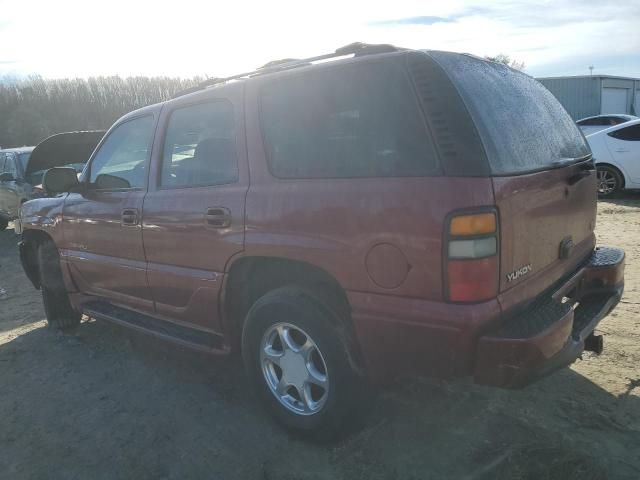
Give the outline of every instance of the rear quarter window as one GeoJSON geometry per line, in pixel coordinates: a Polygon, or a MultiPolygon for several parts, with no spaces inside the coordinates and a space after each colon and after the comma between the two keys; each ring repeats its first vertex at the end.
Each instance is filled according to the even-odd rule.
{"type": "Polygon", "coordinates": [[[561,166],[589,155],[590,150],[578,127],[554,96],[539,82],[525,74],[498,63],[485,61],[472,56],[445,52],[428,52],[442,66],[458,90],[479,132],[486,151],[492,174],[497,175],[522,174],[561,166]]]}
{"type": "Polygon", "coordinates": [[[640,124],[636,124],[631,126],[619,129],[613,132],[608,133],[609,136],[616,138],[620,140],[631,141],[640,141],[640,124]]]}
{"type": "Polygon", "coordinates": [[[438,172],[438,160],[424,123],[418,102],[405,70],[400,63],[379,61],[357,63],[327,67],[306,72],[302,74],[274,79],[261,88],[261,117],[266,149],[272,174],[281,178],[326,178],[428,176],[438,172]]]}

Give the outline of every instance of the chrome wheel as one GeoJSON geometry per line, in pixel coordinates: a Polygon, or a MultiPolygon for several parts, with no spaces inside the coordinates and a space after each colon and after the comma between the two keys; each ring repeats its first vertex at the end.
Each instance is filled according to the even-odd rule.
{"type": "Polygon", "coordinates": [[[598,186],[598,193],[602,195],[607,195],[613,193],[617,189],[618,185],[617,186],[618,181],[615,175],[612,171],[603,169],[599,169],[597,172],[598,186]]]}
{"type": "Polygon", "coordinates": [[[309,335],[300,328],[288,323],[279,323],[270,327],[263,336],[261,343],[260,359],[261,367],[264,377],[271,391],[281,404],[289,410],[300,415],[311,415],[319,412],[325,404],[328,396],[329,388],[329,379],[325,361],[317,345],[309,335]]]}

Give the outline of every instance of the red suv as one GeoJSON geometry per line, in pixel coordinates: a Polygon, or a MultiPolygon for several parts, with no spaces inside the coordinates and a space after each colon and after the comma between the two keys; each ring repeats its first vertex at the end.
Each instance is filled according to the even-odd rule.
{"type": "Polygon", "coordinates": [[[288,428],[321,435],[341,431],[360,403],[364,386],[384,383],[403,373],[450,377],[472,376],[477,383],[518,388],[575,360],[583,350],[602,351],[602,338],[593,334],[596,325],[619,301],[623,288],[624,251],[595,246],[596,178],[591,152],[581,132],[553,96],[534,79],[509,67],[464,54],[400,49],[386,45],[353,44],[331,54],[304,60],[276,63],[257,71],[207,82],[193,92],[125,115],[104,135],[78,181],[74,169],[54,168],[46,173],[44,184],[51,197],[26,202],[21,211],[21,256],[26,274],[42,292],[49,325],[63,329],[77,326],[82,315],[105,319],[218,356],[241,350],[248,376],[268,409],[288,428]]]}

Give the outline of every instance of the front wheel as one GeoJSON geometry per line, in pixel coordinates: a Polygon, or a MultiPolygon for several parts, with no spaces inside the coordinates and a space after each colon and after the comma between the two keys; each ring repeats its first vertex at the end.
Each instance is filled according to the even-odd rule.
{"type": "Polygon", "coordinates": [[[623,181],[619,172],[614,168],[604,165],[597,165],[597,177],[598,195],[601,197],[611,197],[621,190],[623,185],[623,181]]]}
{"type": "Polygon", "coordinates": [[[45,241],[38,246],[38,260],[40,283],[40,287],[42,292],[43,302],[48,325],[51,329],[66,330],[71,329],[79,325],[81,318],[81,314],[75,311],[72,307],[64,284],[58,251],[52,241],[45,241]]]}
{"type": "Polygon", "coordinates": [[[362,407],[366,399],[362,398],[366,383],[354,369],[350,341],[339,318],[318,298],[308,291],[292,287],[284,287],[268,293],[258,300],[249,311],[243,331],[242,348],[245,365],[252,386],[256,389],[262,402],[273,416],[286,427],[299,433],[321,439],[334,438],[348,431],[355,407],[362,407]]]}

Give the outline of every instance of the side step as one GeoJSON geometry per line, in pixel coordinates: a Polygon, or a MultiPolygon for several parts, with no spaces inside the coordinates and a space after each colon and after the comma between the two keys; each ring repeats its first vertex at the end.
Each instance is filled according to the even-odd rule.
{"type": "Polygon", "coordinates": [[[146,314],[132,311],[101,301],[93,301],[84,305],[83,312],[90,317],[105,320],[137,330],[171,342],[177,343],[193,349],[215,354],[229,354],[229,348],[225,344],[222,336],[218,334],[172,323],[146,314]]]}

